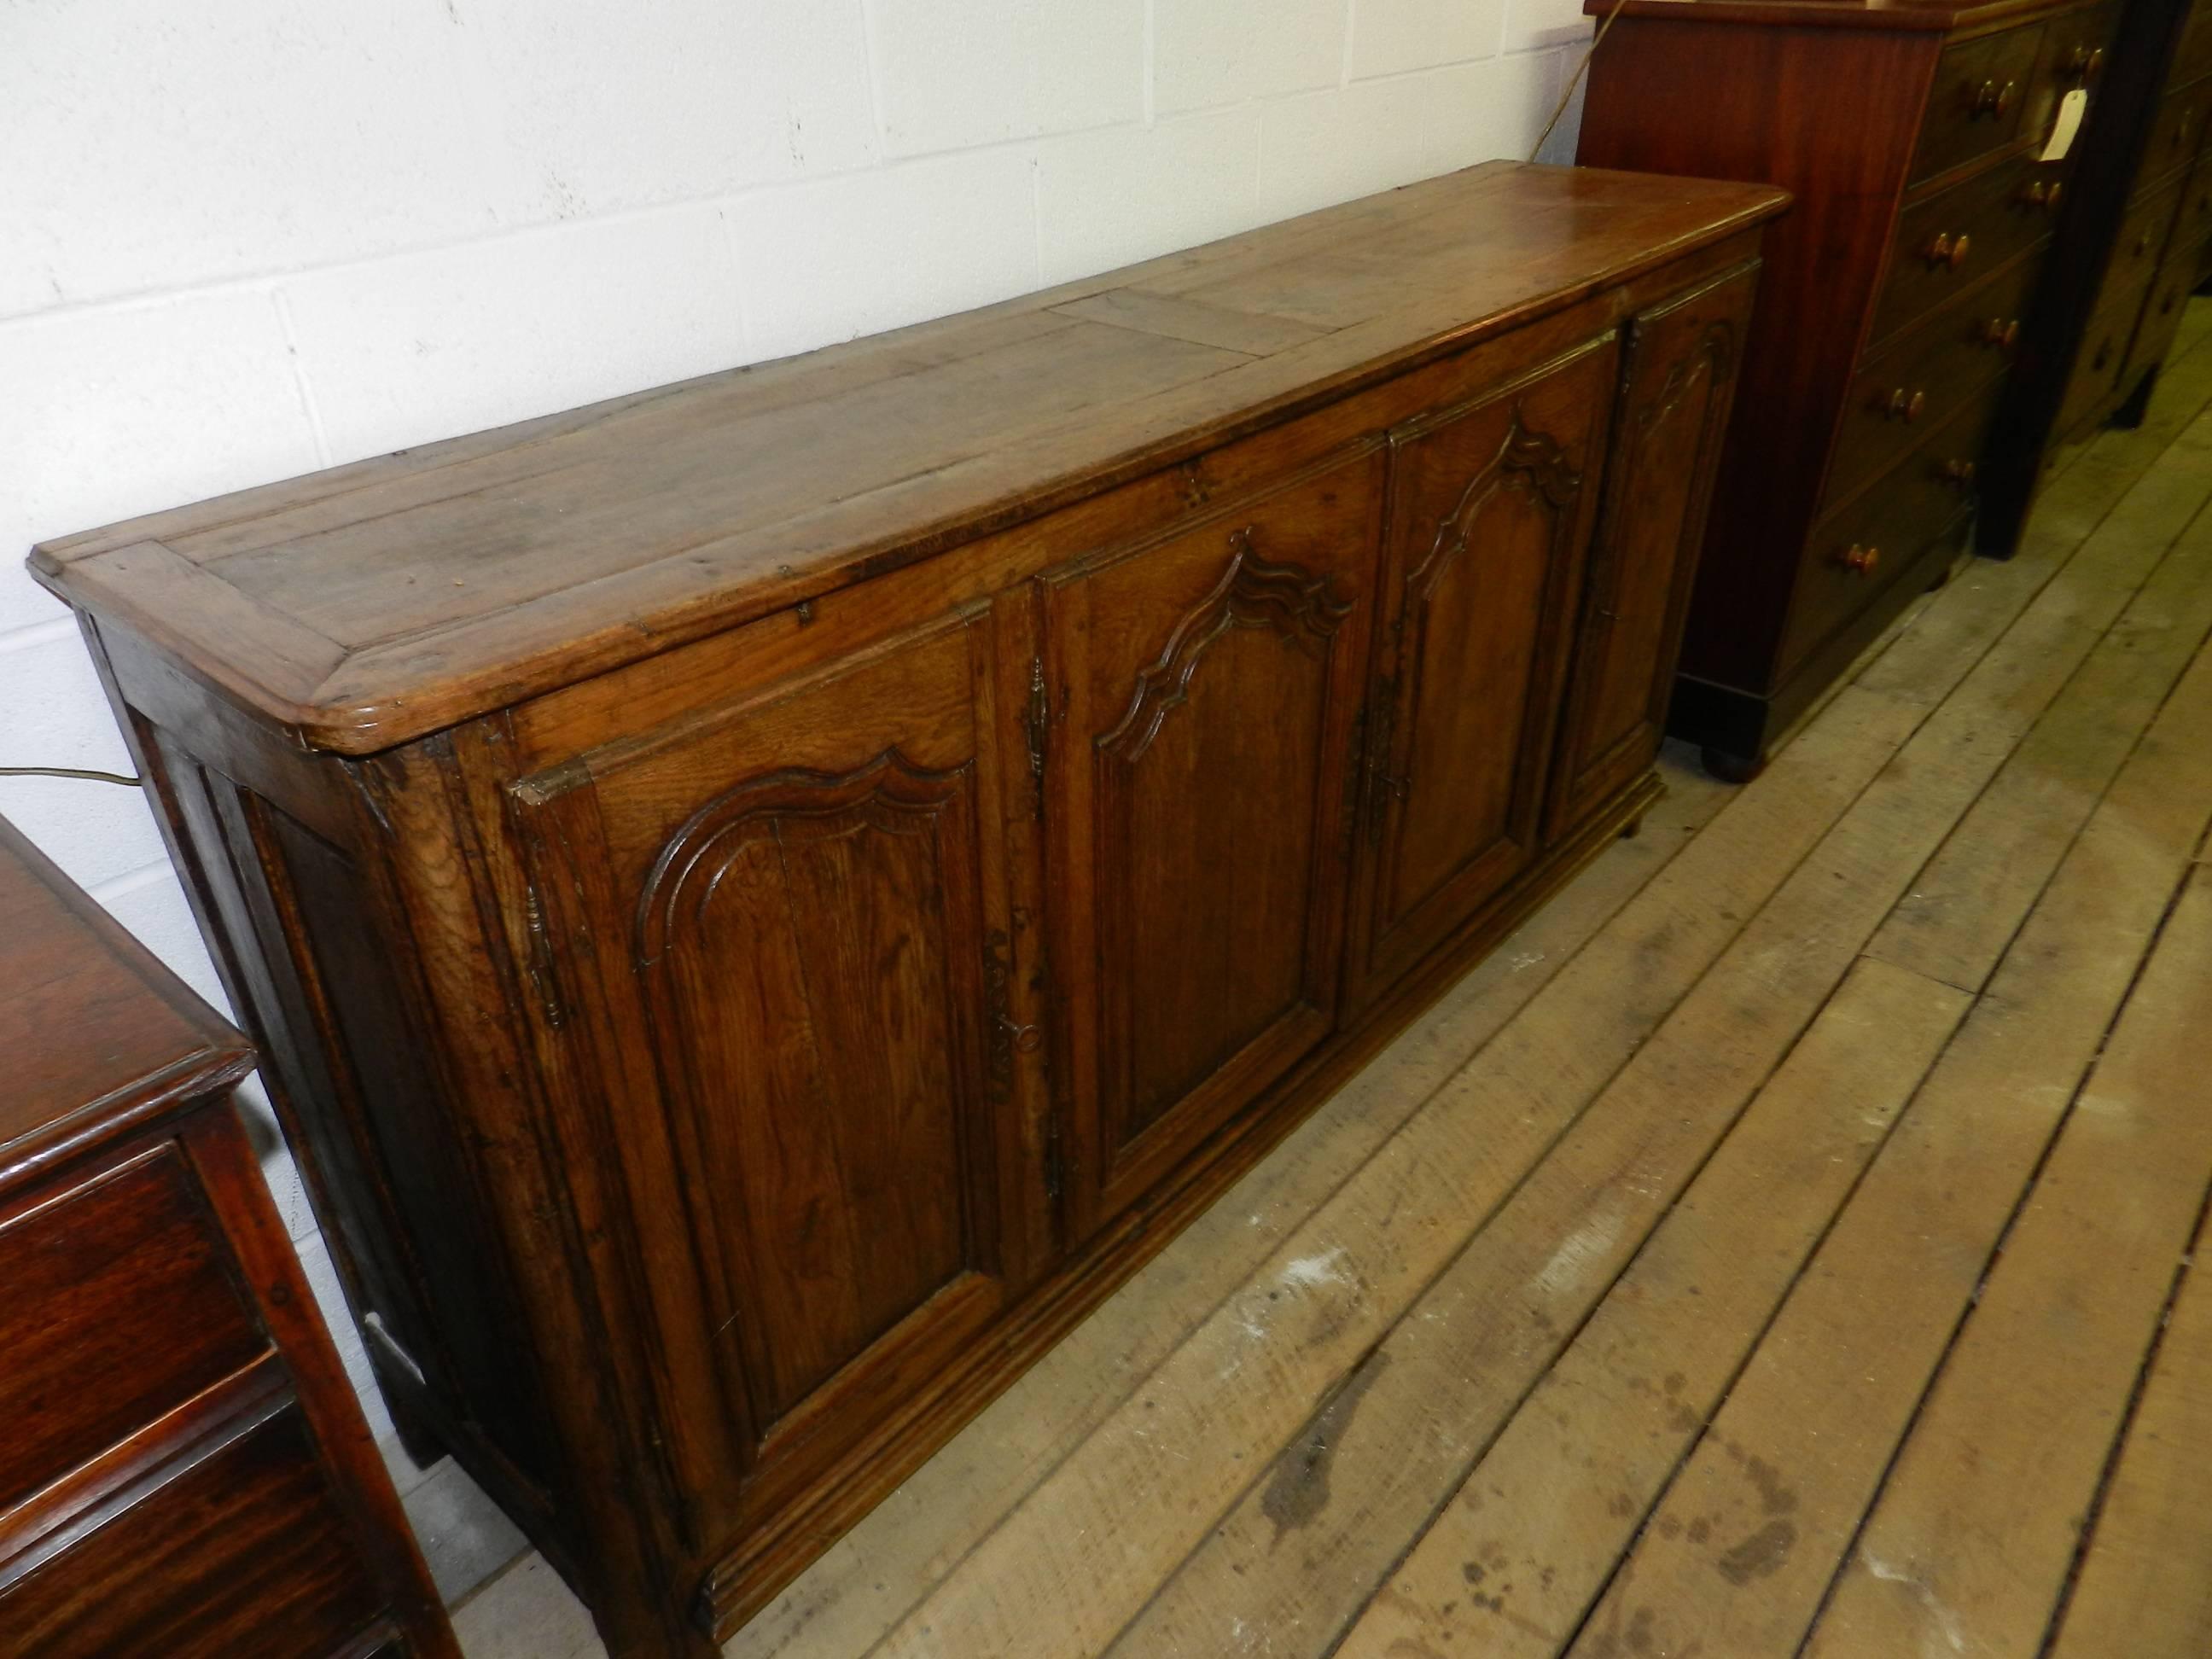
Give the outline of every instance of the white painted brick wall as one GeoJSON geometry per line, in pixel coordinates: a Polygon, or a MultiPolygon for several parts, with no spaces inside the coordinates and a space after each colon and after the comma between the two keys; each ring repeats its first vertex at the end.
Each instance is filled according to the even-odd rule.
{"type": "MultiPolygon", "coordinates": [[[[574,0],[15,0],[0,7],[0,763],[123,769],[125,756],[70,621],[21,570],[31,542],[250,484],[957,310],[1492,157],[1527,152],[1588,32],[1577,0],[663,0],[637,7],[574,0]]],[[[123,790],[73,781],[0,779],[0,807],[188,981],[219,1002],[216,981],[143,803],[123,790]]],[[[444,1583],[465,1589],[514,1542],[449,1466],[428,1474],[397,1466],[444,1583]]],[[[319,1293],[337,1311],[327,1255],[264,1102],[249,1088],[248,1113],[276,1194],[319,1293]]],[[[368,1377],[357,1336],[333,1320],[350,1375],[368,1377]]],[[[1571,155],[1573,111],[1546,158],[1571,155]]]]}

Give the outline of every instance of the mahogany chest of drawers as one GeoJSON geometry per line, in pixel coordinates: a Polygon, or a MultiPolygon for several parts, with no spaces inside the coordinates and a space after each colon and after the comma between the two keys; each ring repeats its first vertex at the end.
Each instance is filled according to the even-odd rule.
{"type": "MultiPolygon", "coordinates": [[[[2070,158],[2041,159],[2063,94],[2094,89],[2115,14],[2111,1],[1887,5],[1850,0],[1626,0],[1591,63],[1578,156],[1590,165],[1771,181],[1790,188],[1797,202],[1768,240],[1768,264],[1693,599],[1669,728],[1701,745],[1719,775],[1743,777],[1762,764],[1770,743],[1919,592],[1942,578],[1972,526],[1984,447],[2068,185],[2070,158]]],[[[1593,15],[1612,11],[1611,0],[1589,0],[1593,15]]]]}
{"type": "Polygon", "coordinates": [[[396,1415],[450,1446],[579,1589],[615,1654],[707,1653],[1647,804],[1684,603],[1778,191],[1497,163],[969,314],[51,544],[33,568],[80,610],[222,959],[300,1120],[396,1415]]]}
{"type": "Polygon", "coordinates": [[[0,1652],[31,1659],[459,1659],[444,1615],[228,1097],[254,1061],[247,1045],[1,820],[0,826],[0,1652]]]}

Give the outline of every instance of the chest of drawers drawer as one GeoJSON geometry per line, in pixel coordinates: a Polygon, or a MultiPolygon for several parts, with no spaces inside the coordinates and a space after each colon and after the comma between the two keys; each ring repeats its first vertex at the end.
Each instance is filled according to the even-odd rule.
{"type": "Polygon", "coordinates": [[[2183,194],[2169,241],[2168,264],[2175,253],[2191,257],[2208,235],[2212,235],[2212,149],[2201,151],[2183,187],[2183,194]]]}
{"type": "Polygon", "coordinates": [[[2179,246],[2161,267],[2148,293],[2123,362],[2122,379],[2162,362],[2179,328],[2188,296],[2196,282],[2199,249],[2193,246],[2185,252],[2179,246]]]}
{"type": "Polygon", "coordinates": [[[383,1595],[359,1554],[343,1504],[319,1467],[307,1427],[297,1407],[272,1402],[219,1429],[161,1469],[159,1481],[113,1515],[101,1514],[37,1561],[10,1563],[16,1575],[0,1586],[0,1623],[21,1645],[9,1650],[52,1659],[115,1659],[116,1656],[161,1654],[163,1659],[227,1659],[359,1654],[362,1641],[398,1642],[398,1632],[379,1620],[383,1595]],[[366,1632],[350,1643],[333,1632],[366,1632]]]}
{"type": "Polygon", "coordinates": [[[2131,287],[2138,290],[2149,282],[2166,248],[2186,180],[2175,180],[2130,206],[2115,238],[2111,258],[2102,290],[2108,296],[2131,287]]]}
{"type": "Polygon", "coordinates": [[[267,1351],[268,1342],[230,1282],[225,1250],[179,1155],[170,1147],[59,1194],[42,1192],[27,1209],[0,1221],[0,1419],[19,1426],[0,1440],[0,1515],[63,1470],[74,1468],[239,1370],[267,1351]]]}
{"type": "Polygon", "coordinates": [[[2064,193],[2064,179],[2024,155],[1996,166],[1965,182],[1916,204],[1900,213],[1869,336],[1870,347],[1878,349],[1899,331],[1952,299],[1986,272],[2046,239],[2064,193]]]}
{"type": "Polygon", "coordinates": [[[2138,197],[2152,194],[2178,170],[2188,167],[2198,155],[2208,108],[2212,108],[2212,80],[2172,89],[2162,100],[2136,173],[2138,197]]]}
{"type": "Polygon", "coordinates": [[[1816,525],[1807,540],[1780,654],[1784,674],[1880,598],[1929,544],[1955,526],[1971,506],[1974,461],[1979,455],[2001,384],[1992,381],[1946,422],[1931,430],[1891,471],[1816,525]]]}
{"type": "Polygon", "coordinates": [[[2033,25],[1970,40],[1947,48],[1938,60],[1908,180],[1916,184],[2003,146],[2016,136],[2043,46],[2044,27],[2033,25]]]}
{"type": "Polygon", "coordinates": [[[2008,368],[2020,337],[2023,313],[2042,261],[2032,254],[2020,259],[1869,356],[1846,397],[1824,500],[1830,504],[1842,500],[1952,415],[2008,368]]]}

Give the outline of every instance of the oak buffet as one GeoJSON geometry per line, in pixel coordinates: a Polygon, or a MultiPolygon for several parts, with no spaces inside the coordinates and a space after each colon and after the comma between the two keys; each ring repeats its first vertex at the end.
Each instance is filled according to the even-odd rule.
{"type": "Polygon", "coordinates": [[[49,543],[33,568],[78,610],[234,994],[263,1043],[395,1414],[416,1441],[447,1444],[579,1589],[615,1654],[706,1653],[1646,805],[1690,577],[1775,189],[1496,163],[978,312],[49,543]]]}

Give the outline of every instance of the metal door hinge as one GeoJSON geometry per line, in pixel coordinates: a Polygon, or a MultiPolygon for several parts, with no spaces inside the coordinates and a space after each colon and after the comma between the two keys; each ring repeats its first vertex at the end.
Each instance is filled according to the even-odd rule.
{"type": "Polygon", "coordinates": [[[1032,670],[1025,718],[1029,763],[1035,791],[1035,805],[1037,817],[1042,819],[1044,809],[1043,781],[1050,708],[1041,656],[1032,659],[1032,670]]]}
{"type": "Polygon", "coordinates": [[[557,1030],[565,1025],[568,1017],[553,970],[554,956],[544,906],[533,881],[526,885],[526,921],[529,947],[525,969],[538,999],[548,1025],[557,1030]]]}
{"type": "Polygon", "coordinates": [[[1390,751],[1395,739],[1399,690],[1395,677],[1383,681],[1375,692],[1374,715],[1367,737],[1367,751],[1363,769],[1370,784],[1366,793],[1367,830],[1370,843],[1379,844],[1382,837],[1390,799],[1404,803],[1409,791],[1411,779],[1389,774],[1390,751]]]}

